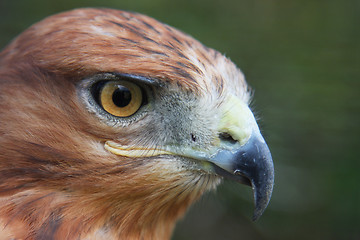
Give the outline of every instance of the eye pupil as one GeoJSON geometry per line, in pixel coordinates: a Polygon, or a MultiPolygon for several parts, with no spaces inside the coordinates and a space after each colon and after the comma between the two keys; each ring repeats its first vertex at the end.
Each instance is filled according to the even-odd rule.
{"type": "Polygon", "coordinates": [[[123,107],[128,106],[131,101],[131,93],[129,89],[121,85],[118,85],[114,92],[112,96],[112,100],[115,105],[119,107],[123,107]]]}

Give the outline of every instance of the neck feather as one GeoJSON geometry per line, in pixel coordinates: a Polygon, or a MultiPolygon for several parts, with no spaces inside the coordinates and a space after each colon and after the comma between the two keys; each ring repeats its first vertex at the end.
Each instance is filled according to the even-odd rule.
{"type": "MultiPolygon", "coordinates": [[[[216,177],[206,174],[196,174],[189,172],[181,172],[170,174],[163,170],[158,171],[153,166],[150,172],[138,167],[136,171],[113,175],[107,178],[90,179],[79,181],[75,178],[72,183],[62,184],[58,186],[48,186],[40,185],[35,187],[19,189],[14,192],[0,196],[0,227],[13,238],[40,239],[161,239],[169,239],[171,235],[176,222],[185,212],[188,207],[201,196],[204,191],[214,188],[220,182],[216,177]],[[141,176],[139,172],[147,172],[141,176]]],[[[140,166],[148,170],[148,166],[140,166]]]]}

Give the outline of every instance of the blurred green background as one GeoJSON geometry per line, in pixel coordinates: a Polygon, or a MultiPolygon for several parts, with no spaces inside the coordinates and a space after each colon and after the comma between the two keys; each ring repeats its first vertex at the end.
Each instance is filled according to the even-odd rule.
{"type": "Polygon", "coordinates": [[[172,240],[196,239],[360,239],[360,138],[360,0],[321,1],[292,0],[172,0],[138,0],[76,0],[51,1],[45,0],[0,0],[0,49],[13,38],[30,25],[49,15],[74,8],[94,6],[129,10],[144,13],[190,34],[208,46],[223,52],[243,70],[249,83],[255,90],[253,108],[257,114],[262,131],[272,151],[276,174],[273,197],[265,214],[255,223],[250,220],[253,207],[251,189],[234,183],[226,182],[215,192],[207,194],[194,206],[177,226],[172,240]]]}

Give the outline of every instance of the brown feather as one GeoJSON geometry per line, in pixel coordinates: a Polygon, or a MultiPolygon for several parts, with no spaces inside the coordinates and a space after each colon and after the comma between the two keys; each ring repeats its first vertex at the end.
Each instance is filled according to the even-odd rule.
{"type": "Polygon", "coordinates": [[[113,72],[134,74],[161,80],[201,95],[214,88],[221,95],[227,85],[246,90],[246,84],[240,71],[226,58],[179,31],[143,15],[108,9],[79,9],[50,17],[28,29],[12,42],[0,55],[0,234],[0,239],[169,239],[175,222],[204,191],[214,188],[220,182],[217,177],[207,174],[194,174],[179,163],[165,157],[143,158],[120,158],[103,149],[103,143],[115,136],[125,142],[130,141],[132,136],[140,136],[141,127],[124,132],[101,122],[84,107],[77,97],[76,85],[83,78],[102,72],[113,72]],[[226,85],[223,78],[237,83],[226,85]]]}

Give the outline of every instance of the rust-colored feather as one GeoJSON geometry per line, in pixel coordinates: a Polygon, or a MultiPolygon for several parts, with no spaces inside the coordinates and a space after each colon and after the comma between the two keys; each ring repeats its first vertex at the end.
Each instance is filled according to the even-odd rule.
{"type": "MultiPolygon", "coordinates": [[[[104,150],[103,143],[115,136],[129,142],[133,136],[140,136],[143,128],[134,128],[129,132],[122,132],[101,122],[82,105],[76,91],[78,81],[94,74],[105,72],[125,73],[154,78],[200,95],[213,91],[219,95],[228,86],[233,86],[235,92],[245,92],[246,84],[240,71],[227,59],[215,51],[207,48],[192,38],[151,18],[138,14],[106,9],[79,9],[50,17],[28,29],[12,42],[0,55],[0,239],[169,239],[176,221],[203,192],[214,187],[220,181],[215,176],[204,174],[200,175],[192,174],[177,162],[169,158],[166,166],[161,158],[120,158],[104,150]],[[236,82],[236,84],[225,84],[223,80],[236,82]]],[[[247,90],[243,98],[248,100],[247,90]]]]}

